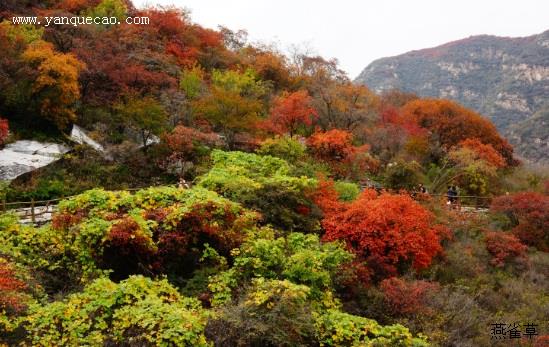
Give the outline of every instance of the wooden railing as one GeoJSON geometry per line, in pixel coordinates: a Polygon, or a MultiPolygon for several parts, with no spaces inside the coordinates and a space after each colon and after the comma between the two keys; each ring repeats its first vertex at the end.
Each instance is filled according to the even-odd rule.
{"type": "MultiPolygon", "coordinates": [[[[493,197],[480,196],[466,195],[459,195],[454,197],[456,202],[450,205],[453,207],[462,208],[470,210],[472,209],[479,210],[485,210],[489,208],[493,197]]],[[[419,199],[419,195],[423,195],[427,197],[433,197],[439,199],[441,204],[446,204],[450,197],[446,194],[440,194],[422,193],[415,191],[411,191],[407,193],[415,199],[419,199]]],[[[398,193],[397,191],[391,190],[387,190],[382,186],[360,185],[361,190],[368,189],[374,189],[379,192],[384,191],[388,191],[392,193],[398,193]]]]}
{"type": "MultiPolygon", "coordinates": [[[[18,215],[22,224],[29,224],[40,225],[46,223],[51,220],[53,214],[57,209],[57,204],[62,200],[71,198],[77,195],[69,196],[47,200],[39,200],[31,199],[31,201],[10,202],[2,201],[0,205],[0,212],[4,213],[10,211],[18,215]]],[[[474,211],[481,212],[487,210],[493,198],[477,196],[462,195],[456,197],[456,203],[448,206],[457,209],[460,211],[474,211]]],[[[448,198],[446,194],[428,194],[427,192],[426,196],[434,197],[440,199],[441,203],[445,205],[448,198]]],[[[138,188],[120,189],[123,191],[133,192],[150,187],[144,188],[138,188]]],[[[414,198],[418,194],[424,194],[411,192],[411,194],[414,198]]]]}
{"type": "MultiPolygon", "coordinates": [[[[44,200],[39,200],[31,199],[31,201],[6,202],[5,198],[0,204],[0,213],[11,212],[15,213],[18,216],[21,223],[26,224],[40,225],[50,221],[53,213],[57,210],[57,206],[60,201],[77,196],[78,195],[72,195],[54,199],[44,200]]],[[[145,189],[150,187],[146,187],[144,188],[134,188],[120,189],[116,191],[126,191],[132,193],[139,190],[145,189]]]]}
{"type": "MultiPolygon", "coordinates": [[[[465,195],[455,196],[456,201],[455,206],[462,207],[478,209],[489,209],[493,197],[486,197],[465,195]]],[[[431,196],[441,199],[445,204],[449,197],[445,194],[433,194],[431,196]]]]}
{"type": "Polygon", "coordinates": [[[57,208],[57,203],[65,198],[57,198],[59,199],[43,200],[39,200],[31,199],[31,201],[10,202],[2,201],[0,207],[0,211],[4,213],[9,211],[15,213],[23,224],[41,224],[51,220],[51,215],[57,208]]]}

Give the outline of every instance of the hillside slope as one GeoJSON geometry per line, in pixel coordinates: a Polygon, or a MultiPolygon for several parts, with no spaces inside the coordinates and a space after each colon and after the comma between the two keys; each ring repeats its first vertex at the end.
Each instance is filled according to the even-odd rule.
{"type": "Polygon", "coordinates": [[[356,79],[356,83],[365,84],[378,92],[395,88],[425,96],[429,96],[453,99],[491,118],[498,128],[506,134],[514,145],[518,145],[519,153],[529,159],[549,161],[549,144],[543,140],[549,132],[549,128],[546,124],[527,120],[548,104],[547,97],[549,93],[549,30],[537,35],[520,38],[507,38],[483,35],[452,42],[436,47],[406,53],[398,56],[379,59],[368,65],[356,79]],[[535,131],[540,136],[534,137],[527,135],[535,132],[523,128],[541,124],[543,128],[535,131]],[[510,126],[522,122],[523,131],[511,133],[510,126]]]}

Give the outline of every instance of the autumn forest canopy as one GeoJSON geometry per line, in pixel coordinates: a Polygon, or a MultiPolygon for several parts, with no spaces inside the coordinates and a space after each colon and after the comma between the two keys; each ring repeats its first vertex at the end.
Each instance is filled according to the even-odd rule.
{"type": "Polygon", "coordinates": [[[0,3],[0,147],[25,139],[69,144],[72,150],[54,163],[0,185],[0,201],[7,202],[63,198],[49,223],[24,226],[13,212],[0,213],[0,346],[455,346],[492,346],[490,324],[498,322],[540,325],[529,346],[544,346],[549,340],[547,313],[549,309],[549,174],[523,165],[489,119],[451,100],[424,98],[397,90],[376,94],[365,86],[353,84],[335,60],[317,56],[297,47],[286,53],[274,45],[249,42],[245,31],[207,29],[193,22],[188,11],[173,7],[136,8],[127,0],[7,0],[0,3]],[[11,19],[14,15],[116,17],[120,25],[13,25],[11,19]],[[69,136],[75,124],[105,150],[71,142],[69,136]],[[149,25],[128,25],[123,19],[129,16],[150,18],[149,25]],[[448,187],[456,187],[459,200],[447,202],[448,187]]]}

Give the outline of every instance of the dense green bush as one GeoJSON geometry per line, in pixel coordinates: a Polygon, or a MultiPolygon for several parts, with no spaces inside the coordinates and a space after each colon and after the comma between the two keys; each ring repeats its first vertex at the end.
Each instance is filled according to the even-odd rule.
{"type": "Polygon", "coordinates": [[[309,290],[307,286],[295,284],[287,280],[266,280],[262,278],[256,278],[248,291],[244,294],[232,305],[227,305],[219,310],[220,314],[216,318],[209,321],[206,330],[207,336],[218,346],[306,346],[315,345],[312,307],[308,298],[309,290]]]}
{"type": "Polygon", "coordinates": [[[257,152],[261,155],[268,155],[280,158],[285,160],[292,164],[296,164],[306,156],[306,146],[300,142],[295,138],[284,136],[282,137],[277,137],[272,139],[268,139],[262,143],[261,147],[257,152]]]}
{"type": "Polygon", "coordinates": [[[351,254],[345,251],[342,246],[334,243],[321,244],[317,235],[308,234],[292,233],[285,237],[276,238],[274,234],[268,230],[263,230],[260,238],[251,238],[238,249],[233,251],[234,259],[232,268],[213,277],[211,281],[210,288],[214,294],[214,299],[228,299],[227,291],[235,288],[238,284],[258,277],[270,279],[290,280],[294,283],[307,285],[310,289],[310,295],[316,299],[320,299],[326,291],[330,291],[334,284],[334,279],[342,265],[349,262],[352,258],[351,254]],[[224,282],[233,285],[223,286],[224,282]]]}
{"type": "Polygon", "coordinates": [[[26,314],[29,306],[45,298],[41,287],[28,268],[20,264],[13,262],[11,259],[0,254],[0,345],[15,345],[25,334],[24,330],[20,328],[20,317],[26,314]]]}
{"type": "Polygon", "coordinates": [[[416,188],[422,181],[422,168],[416,161],[408,162],[399,161],[394,163],[389,163],[385,171],[385,187],[397,190],[403,189],[411,191],[416,188]]]}
{"type": "Polygon", "coordinates": [[[198,184],[208,189],[213,190],[228,198],[242,203],[247,207],[257,210],[262,213],[264,222],[284,230],[306,232],[312,232],[319,230],[319,211],[307,197],[307,193],[317,184],[315,180],[302,176],[297,178],[291,174],[291,166],[284,160],[269,156],[262,156],[240,152],[225,152],[215,149],[212,154],[213,167],[208,173],[199,178],[198,184]]]}
{"type": "Polygon", "coordinates": [[[225,305],[218,310],[219,314],[208,322],[205,334],[218,346],[368,346],[429,346],[424,337],[414,337],[407,328],[401,325],[383,326],[373,320],[345,313],[340,310],[338,302],[328,295],[317,301],[310,295],[311,287],[296,284],[287,280],[268,280],[260,277],[253,280],[247,291],[232,304],[225,305]]]}
{"type": "Polygon", "coordinates": [[[341,181],[336,181],[334,184],[334,188],[337,192],[339,195],[339,199],[343,201],[348,201],[346,202],[352,201],[356,199],[360,193],[360,188],[357,184],[349,182],[341,181]]]}
{"type": "Polygon", "coordinates": [[[13,218],[8,216],[2,217],[0,222],[9,226],[0,230],[0,236],[5,240],[0,249],[6,253],[42,272],[49,278],[48,287],[52,290],[57,290],[69,284],[75,285],[101,275],[104,270],[110,270],[113,278],[122,279],[132,274],[165,274],[185,277],[191,274],[199,264],[199,259],[206,244],[210,245],[226,255],[244,239],[246,230],[254,225],[258,215],[204,188],[184,189],[169,187],[159,187],[139,191],[132,195],[127,192],[112,192],[96,189],[61,202],[51,224],[40,228],[20,227],[13,218]]]}
{"type": "Polygon", "coordinates": [[[413,336],[408,329],[401,325],[382,326],[374,320],[348,314],[339,310],[337,303],[328,297],[319,302],[310,299],[310,287],[295,284],[287,280],[268,280],[258,278],[253,280],[249,290],[232,305],[225,305],[216,317],[208,322],[205,334],[218,346],[381,346],[429,346],[425,338],[413,336]]]}
{"type": "Polygon", "coordinates": [[[338,346],[353,346],[362,343],[374,346],[426,346],[425,340],[415,338],[402,326],[383,327],[374,321],[341,312],[339,300],[334,296],[334,289],[340,270],[354,258],[338,244],[320,242],[318,236],[292,233],[284,237],[276,237],[271,229],[262,229],[253,234],[239,249],[233,250],[233,266],[211,277],[209,288],[212,294],[212,303],[220,313],[208,323],[207,336],[213,340],[216,346],[238,345],[247,346],[308,346],[315,345],[338,346]]]}
{"type": "Polygon", "coordinates": [[[84,271],[86,262],[78,258],[78,246],[73,244],[73,235],[54,232],[48,225],[38,228],[20,225],[16,216],[9,214],[0,215],[0,237],[3,241],[0,245],[0,253],[10,257],[15,261],[33,270],[36,277],[40,278],[46,291],[56,291],[60,289],[65,290],[80,286],[80,276],[84,271]]]}
{"type": "Polygon", "coordinates": [[[340,311],[331,309],[327,310],[317,317],[315,324],[319,340],[321,346],[403,346],[412,346],[417,347],[430,345],[423,338],[414,338],[407,328],[401,325],[383,326],[379,325],[376,321],[358,316],[354,316],[340,311]]]}
{"type": "Polygon", "coordinates": [[[43,306],[37,305],[32,306],[24,324],[29,334],[29,344],[33,346],[50,346],[55,345],[82,346],[129,345],[152,346],[208,346],[204,333],[208,315],[200,306],[199,300],[181,297],[176,288],[172,287],[166,280],[156,281],[139,276],[133,276],[117,284],[105,278],[98,279],[89,285],[80,293],[73,294],[64,300],[51,303],[43,306]]]}
{"type": "Polygon", "coordinates": [[[45,304],[29,301],[29,310],[16,316],[11,330],[20,332],[10,341],[20,341],[25,335],[29,345],[116,345],[127,344],[147,346],[158,345],[243,345],[247,346],[324,345],[420,346],[426,344],[422,338],[413,338],[410,332],[402,326],[382,326],[372,320],[344,313],[336,293],[340,272],[353,258],[341,245],[334,243],[321,243],[318,235],[285,232],[255,227],[256,215],[241,206],[202,188],[186,189],[159,187],[139,191],[134,194],[93,190],[62,202],[52,224],[41,228],[21,227],[13,216],[4,215],[0,218],[1,234],[7,242],[1,246],[0,251],[26,261],[36,272],[52,294],[65,290],[74,291],[64,299],[45,304]],[[167,272],[172,283],[181,284],[179,289],[198,297],[206,307],[212,304],[213,310],[200,309],[199,300],[183,298],[166,280],[157,281],[133,275],[117,284],[105,278],[105,271],[114,271],[111,276],[121,278],[142,269],[130,267],[136,263],[146,266],[148,260],[150,266],[143,273],[151,275],[167,272]],[[169,240],[179,240],[176,236],[192,236],[182,244],[163,244],[161,236],[175,232],[169,240]],[[123,277],[120,265],[124,263],[126,273],[123,277]],[[165,256],[173,262],[163,262],[165,256]],[[80,292],[78,286],[84,284],[84,289],[80,292]],[[181,281],[182,273],[188,280],[181,281]]]}

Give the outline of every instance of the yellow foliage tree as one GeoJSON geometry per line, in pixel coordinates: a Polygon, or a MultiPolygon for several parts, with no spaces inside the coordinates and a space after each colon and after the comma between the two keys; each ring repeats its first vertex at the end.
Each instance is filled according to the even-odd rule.
{"type": "Polygon", "coordinates": [[[33,43],[27,48],[23,54],[23,60],[32,66],[37,72],[32,89],[32,95],[38,102],[40,115],[45,118],[55,123],[58,128],[62,130],[76,120],[75,108],[75,104],[80,98],[80,90],[78,80],[79,72],[85,68],[85,64],[81,62],[72,54],[65,54],[56,52],[51,44],[40,40],[33,43]]]}

